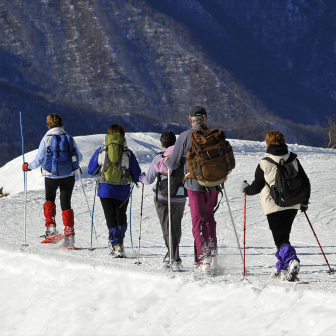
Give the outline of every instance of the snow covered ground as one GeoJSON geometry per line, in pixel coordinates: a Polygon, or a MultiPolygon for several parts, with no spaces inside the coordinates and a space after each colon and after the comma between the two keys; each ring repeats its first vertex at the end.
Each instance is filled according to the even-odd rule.
{"type": "MultiPolygon", "coordinates": [[[[23,248],[23,212],[24,198],[23,189],[22,156],[0,168],[0,186],[11,196],[0,199],[0,335],[258,335],[336,335],[336,277],[327,275],[328,268],[304,215],[299,213],[293,227],[291,241],[297,249],[301,262],[300,279],[310,281],[308,285],[283,283],[269,278],[275,264],[275,249],[266,218],[262,214],[259,196],[247,197],[247,279],[242,281],[242,264],[225,198],[216,214],[220,260],[223,270],[220,276],[202,278],[193,272],[193,243],[190,213],[187,205],[184,216],[181,252],[185,272],[173,273],[161,269],[165,249],[153,202],[153,194],[149,185],[145,187],[140,257],[141,265],[135,265],[139,233],[141,188],[134,190],[132,212],[133,250],[128,230],[125,240],[127,259],[122,260],[110,258],[107,246],[107,230],[101,205],[97,198],[95,213],[95,224],[99,238],[93,241],[95,250],[90,252],[90,217],[80,183],[76,182],[72,204],[75,214],[76,245],[81,249],[74,251],[63,251],[54,246],[41,246],[39,236],[44,234],[44,220],[42,208],[44,201],[44,181],[38,169],[28,174],[27,225],[27,247],[23,248]]],[[[301,162],[311,180],[312,194],[308,214],[332,268],[336,265],[335,222],[336,211],[335,198],[335,150],[290,145],[290,150],[298,154],[301,162]]],[[[264,143],[236,140],[230,140],[235,153],[237,166],[225,185],[241,244],[243,247],[243,196],[239,191],[242,180],[252,181],[257,163],[262,158],[266,148],[264,143]]],[[[129,146],[137,156],[143,171],[147,170],[152,158],[160,150],[159,133],[130,133],[127,137],[129,146]]],[[[94,194],[94,179],[87,175],[87,167],[90,157],[103,141],[103,134],[75,138],[84,156],[82,165],[84,187],[91,207],[94,194]]],[[[62,230],[61,213],[57,198],[57,227],[62,230]]],[[[36,151],[26,154],[26,161],[30,162],[35,157],[36,151]]]]}

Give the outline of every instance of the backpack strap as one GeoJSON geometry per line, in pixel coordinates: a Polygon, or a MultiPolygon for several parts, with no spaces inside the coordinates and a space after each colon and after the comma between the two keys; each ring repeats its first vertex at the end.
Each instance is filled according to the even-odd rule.
{"type": "MultiPolygon", "coordinates": [[[[265,158],[261,159],[269,162],[277,166],[278,168],[279,166],[279,164],[272,159],[268,157],[263,157],[265,158]]],[[[269,184],[267,182],[265,178],[265,184],[270,188],[271,188],[269,184]]]]}
{"type": "Polygon", "coordinates": [[[104,151],[105,151],[105,157],[103,166],[101,171],[106,171],[106,168],[108,164],[109,159],[108,161],[108,151],[107,146],[104,145],[104,149],[101,150],[104,151]]]}
{"type": "Polygon", "coordinates": [[[227,167],[227,171],[228,171],[232,170],[231,161],[230,163],[229,155],[227,151],[227,146],[225,142],[225,155],[224,155],[227,167]]]}
{"type": "Polygon", "coordinates": [[[70,159],[71,155],[71,149],[68,137],[68,135],[65,135],[65,140],[67,144],[68,148],[68,156],[70,159]]]}
{"type": "Polygon", "coordinates": [[[290,163],[294,161],[295,159],[299,160],[297,158],[297,154],[290,152],[290,156],[289,157],[286,161],[285,163],[290,163]]]}
{"type": "Polygon", "coordinates": [[[158,201],[158,191],[161,180],[161,175],[163,174],[159,173],[158,173],[157,177],[156,188],[155,192],[156,196],[156,201],[158,201]]]}
{"type": "Polygon", "coordinates": [[[261,160],[264,160],[276,165],[278,168],[279,164],[272,159],[268,157],[265,157],[261,160]]]}
{"type": "MultiPolygon", "coordinates": [[[[297,154],[290,152],[288,159],[285,162],[285,164],[293,162],[296,158],[297,160],[297,154]]],[[[264,160],[276,165],[277,167],[280,166],[279,164],[272,159],[268,157],[265,157],[261,160],[264,160]]]]}

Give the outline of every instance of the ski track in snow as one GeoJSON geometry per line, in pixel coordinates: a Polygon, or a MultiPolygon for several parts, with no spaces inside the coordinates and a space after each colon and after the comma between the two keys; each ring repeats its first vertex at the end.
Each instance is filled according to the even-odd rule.
{"type": "MultiPolygon", "coordinates": [[[[300,285],[271,280],[270,275],[275,268],[275,248],[266,218],[262,213],[259,196],[247,197],[246,265],[247,277],[242,281],[242,264],[226,202],[224,196],[216,216],[221,274],[215,277],[203,277],[193,272],[193,242],[190,212],[187,203],[182,224],[181,256],[185,272],[178,273],[162,270],[162,260],[166,251],[154,206],[152,187],[145,185],[140,256],[141,265],[134,265],[137,260],[139,232],[141,188],[134,188],[132,214],[133,250],[128,229],[125,240],[127,259],[111,259],[107,245],[108,234],[100,201],[96,198],[94,222],[99,238],[93,241],[94,251],[89,250],[91,221],[80,182],[76,182],[72,200],[75,217],[76,244],[80,249],[76,251],[59,250],[58,245],[42,246],[39,237],[45,232],[42,206],[44,202],[44,181],[39,169],[28,173],[27,222],[27,239],[28,247],[24,248],[23,219],[24,197],[23,189],[22,156],[0,168],[0,185],[11,196],[0,199],[0,285],[0,335],[178,335],[182,334],[197,335],[249,335],[253,334],[264,335],[330,335],[335,334],[336,293],[336,276],[327,275],[328,268],[304,215],[299,212],[293,226],[290,242],[296,247],[301,263],[300,279],[309,281],[309,285],[300,285]]],[[[290,150],[297,154],[311,181],[312,191],[308,214],[331,267],[336,266],[334,215],[336,211],[334,198],[335,150],[290,145],[290,150]]],[[[264,154],[267,146],[261,142],[230,140],[236,156],[236,167],[225,185],[240,241],[243,248],[243,196],[240,192],[240,184],[245,178],[251,184],[257,164],[264,154]]],[[[147,171],[149,164],[156,153],[161,150],[158,133],[128,133],[127,143],[137,157],[143,171],[147,171]]],[[[87,173],[87,166],[91,156],[104,140],[104,135],[76,137],[76,141],[84,157],[82,179],[89,203],[92,208],[95,182],[87,173]]],[[[58,230],[63,230],[58,196],[56,200],[58,230]]],[[[26,161],[31,162],[37,151],[26,153],[26,161]]]]}

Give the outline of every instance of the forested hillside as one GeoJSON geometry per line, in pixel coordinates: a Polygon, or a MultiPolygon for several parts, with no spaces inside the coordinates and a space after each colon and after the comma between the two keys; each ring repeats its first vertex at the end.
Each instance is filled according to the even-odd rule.
{"type": "Polygon", "coordinates": [[[282,129],[290,141],[318,146],[325,141],[322,127],[312,125],[322,124],[324,115],[333,113],[335,103],[330,96],[334,88],[335,69],[330,47],[336,41],[329,30],[334,20],[334,6],[324,1],[314,2],[314,11],[303,1],[281,2],[245,1],[242,9],[235,1],[221,0],[112,0],[2,0],[0,4],[0,127],[3,131],[0,140],[0,166],[21,152],[18,112],[22,110],[26,137],[26,150],[36,148],[45,130],[45,116],[51,112],[60,113],[65,120],[66,128],[73,135],[105,132],[108,123],[123,120],[128,131],[165,129],[165,122],[186,125],[189,107],[201,103],[209,112],[210,126],[222,127],[230,137],[261,140],[266,131],[275,127],[282,129]],[[299,42],[304,42],[309,34],[310,38],[305,50],[299,42]],[[315,46],[314,53],[308,48],[315,46]],[[320,37],[323,42],[316,44],[320,37]],[[283,28],[287,32],[283,38],[283,28]]]}

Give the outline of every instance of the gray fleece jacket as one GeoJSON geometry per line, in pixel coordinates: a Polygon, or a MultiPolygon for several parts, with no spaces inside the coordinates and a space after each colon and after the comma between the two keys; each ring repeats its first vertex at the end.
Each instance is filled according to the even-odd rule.
{"type": "MultiPolygon", "coordinates": [[[[204,124],[199,124],[194,126],[186,131],[180,134],[175,144],[173,152],[168,159],[165,164],[168,169],[174,170],[178,168],[180,162],[182,157],[187,157],[187,153],[188,149],[192,146],[192,142],[191,135],[195,130],[208,130],[207,126],[204,124]]],[[[194,191],[205,191],[203,187],[198,183],[196,179],[187,179],[184,185],[187,190],[194,191]]],[[[185,176],[189,172],[187,164],[185,162],[184,171],[185,176]]],[[[209,188],[211,191],[216,190],[216,187],[209,188]]]]}

